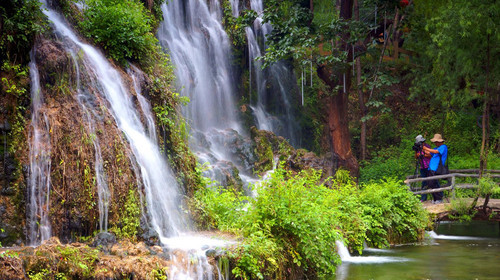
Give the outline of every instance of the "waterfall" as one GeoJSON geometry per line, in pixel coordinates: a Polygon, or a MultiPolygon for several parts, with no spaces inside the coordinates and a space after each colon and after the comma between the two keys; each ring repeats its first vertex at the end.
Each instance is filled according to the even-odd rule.
{"type": "MultiPolygon", "coordinates": [[[[153,229],[158,233],[161,243],[169,249],[171,259],[174,260],[174,265],[170,268],[169,279],[212,279],[213,272],[206,256],[206,251],[226,244],[228,242],[204,237],[194,236],[188,232],[192,227],[190,220],[183,212],[181,208],[182,202],[180,192],[175,178],[164,158],[161,154],[156,142],[155,129],[149,105],[144,98],[141,102],[140,88],[136,85],[139,106],[142,111],[148,125],[148,133],[141,121],[141,114],[132,100],[132,95],[124,84],[120,74],[97,49],[80,41],[60,14],[50,9],[43,11],[52,23],[56,35],[63,40],[68,52],[76,51],[81,53],[83,63],[96,94],[105,99],[109,104],[108,108],[116,122],[118,127],[124,134],[130,145],[134,159],[137,164],[145,193],[147,209],[153,229]]],[[[199,123],[203,126],[211,127],[217,122],[224,127],[234,120],[230,106],[227,111],[220,114],[216,112],[212,115],[213,119],[206,122],[207,118],[202,117],[199,123]]],[[[215,82],[215,87],[222,90],[229,85],[215,82]]],[[[138,79],[136,71],[130,74],[137,85],[138,79]]],[[[218,106],[226,102],[223,100],[218,100],[218,106]]],[[[218,74],[225,75],[230,72],[218,74]]]]}
{"type": "Polygon", "coordinates": [[[435,232],[433,231],[429,231],[431,232],[426,232],[428,233],[430,238],[434,239],[449,240],[481,240],[488,239],[483,237],[466,236],[462,236],[444,235],[438,234],[435,232]]]}
{"type": "Polygon", "coordinates": [[[43,97],[40,86],[40,82],[38,70],[32,53],[31,55],[30,70],[31,86],[32,114],[30,134],[29,153],[30,168],[28,192],[27,225],[28,232],[27,236],[29,245],[37,245],[51,237],[51,228],[48,215],[50,202],[49,198],[51,183],[50,177],[51,159],[50,126],[48,119],[43,110],[43,97]]]}
{"type": "Polygon", "coordinates": [[[180,209],[181,201],[180,193],[175,178],[156,144],[149,137],[140,120],[138,112],[131,99],[131,94],[124,85],[121,76],[97,49],[80,41],[61,16],[50,8],[43,11],[52,23],[55,32],[64,42],[66,46],[71,45],[82,53],[85,67],[89,69],[88,73],[92,78],[99,95],[106,99],[109,104],[109,110],[113,116],[119,128],[124,134],[130,144],[134,158],[138,165],[146,195],[146,203],[152,226],[159,236],[163,244],[169,236],[176,236],[190,229],[190,222],[180,209]]]}
{"type": "Polygon", "coordinates": [[[162,22],[158,32],[158,37],[162,46],[168,49],[171,59],[176,67],[175,73],[178,80],[178,87],[182,95],[189,97],[190,101],[183,112],[185,116],[195,130],[206,132],[214,128],[223,129],[229,128],[241,131],[236,115],[236,108],[233,95],[235,88],[230,66],[230,42],[220,22],[221,20],[220,8],[217,1],[210,1],[210,8],[204,0],[171,0],[162,5],[164,21],[162,22]]]}
{"type": "Polygon", "coordinates": [[[240,123],[236,113],[237,108],[234,101],[235,83],[230,64],[230,41],[221,24],[221,9],[216,1],[210,1],[209,7],[206,0],[172,0],[162,5],[163,19],[157,35],[160,43],[170,55],[172,61],[175,66],[175,72],[177,79],[177,87],[182,95],[189,97],[190,102],[183,110],[183,114],[190,124],[192,138],[190,141],[191,147],[201,162],[210,164],[210,168],[204,174],[218,181],[224,183],[227,172],[235,167],[233,162],[243,174],[247,168],[244,163],[240,163],[227,147],[227,143],[242,142],[240,123]]]}
{"type": "MultiPolygon", "coordinates": [[[[263,24],[262,14],[264,10],[263,0],[250,0],[250,8],[256,12],[260,16],[254,20],[252,27],[245,28],[249,49],[249,72],[256,86],[257,96],[256,103],[252,107],[258,128],[271,131],[288,139],[294,145],[299,145],[298,126],[292,111],[292,105],[290,101],[290,94],[298,90],[294,87],[289,87],[296,84],[296,80],[290,66],[281,61],[276,62],[266,69],[262,69],[262,62],[255,58],[262,57],[266,48],[266,37],[272,30],[272,26],[268,24],[263,24]],[[270,106],[273,106],[273,112],[268,112],[270,106]],[[273,86],[269,90],[269,85],[273,86]]],[[[239,14],[238,5],[238,0],[231,0],[233,10],[233,14],[239,14]]]]}

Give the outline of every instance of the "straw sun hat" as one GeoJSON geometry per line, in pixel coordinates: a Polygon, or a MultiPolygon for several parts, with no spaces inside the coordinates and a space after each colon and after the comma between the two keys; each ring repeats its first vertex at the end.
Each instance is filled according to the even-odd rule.
{"type": "Polygon", "coordinates": [[[441,134],[435,134],[433,138],[432,137],[431,142],[444,142],[446,141],[442,138],[441,134]]]}

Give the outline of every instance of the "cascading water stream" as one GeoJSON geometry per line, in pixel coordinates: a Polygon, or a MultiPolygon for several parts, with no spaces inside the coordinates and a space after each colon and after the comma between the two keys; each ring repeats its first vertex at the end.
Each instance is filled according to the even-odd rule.
{"type": "Polygon", "coordinates": [[[343,263],[376,263],[399,262],[405,262],[410,260],[400,257],[396,257],[374,256],[351,256],[347,248],[341,241],[337,240],[336,242],[337,251],[342,262],[343,263]]]}
{"type": "Polygon", "coordinates": [[[229,40],[220,22],[221,18],[218,1],[209,1],[211,6],[207,6],[206,1],[198,0],[172,0],[162,6],[164,20],[159,28],[158,37],[162,46],[168,49],[171,59],[176,67],[175,71],[181,94],[190,98],[190,102],[184,111],[184,115],[191,122],[194,129],[205,132],[214,128],[223,129],[231,128],[240,131],[240,127],[236,115],[236,108],[233,95],[235,89],[229,62],[230,52],[230,45],[229,40]]]}
{"type": "MultiPolygon", "coordinates": [[[[252,106],[258,129],[270,130],[276,134],[284,136],[294,145],[298,145],[299,141],[297,123],[292,112],[292,106],[290,100],[290,94],[296,91],[295,87],[289,88],[285,85],[293,85],[296,83],[294,75],[289,66],[287,66],[282,60],[271,65],[266,69],[262,69],[262,62],[257,58],[262,56],[266,47],[266,37],[272,30],[271,24],[264,23],[261,16],[264,10],[263,0],[250,0],[250,8],[255,11],[259,15],[255,20],[252,27],[245,27],[249,49],[249,70],[250,76],[254,78],[254,82],[256,86],[257,98],[256,102],[252,106]],[[277,107],[278,112],[274,113],[267,112],[270,106],[277,107]],[[277,99],[280,104],[279,108],[276,104],[272,105],[270,104],[275,101],[269,99],[277,99]],[[269,84],[273,84],[273,92],[269,93],[269,84]],[[279,92],[279,97],[272,97],[276,92],[279,92]]],[[[234,17],[239,14],[239,0],[231,0],[234,17]]],[[[253,84],[251,79],[250,84],[253,84]]]]}
{"type": "Polygon", "coordinates": [[[30,168],[28,194],[27,223],[28,232],[27,236],[29,245],[37,245],[51,237],[51,228],[48,216],[49,212],[49,199],[51,183],[50,177],[51,159],[50,125],[46,115],[43,111],[43,96],[41,90],[38,70],[33,55],[31,55],[30,70],[31,85],[32,115],[30,135],[29,154],[30,168]]]}
{"type": "Polygon", "coordinates": [[[148,100],[142,95],[142,91],[140,85],[140,83],[143,77],[143,74],[140,69],[132,65],[128,72],[133,81],[134,87],[138,100],[142,113],[146,120],[147,128],[150,139],[155,143],[157,143],[157,138],[154,119],[151,106],[148,100]]]}
{"type": "Polygon", "coordinates": [[[87,136],[93,145],[95,154],[94,167],[96,182],[98,193],[99,221],[99,225],[100,231],[108,232],[108,217],[110,198],[110,193],[107,181],[107,177],[104,168],[101,150],[100,146],[99,137],[96,132],[94,122],[100,119],[99,115],[97,114],[93,105],[95,97],[81,86],[80,67],[77,56],[73,51],[69,50],[71,56],[75,65],[76,73],[76,78],[77,100],[86,122],[86,130],[87,136]]]}
{"type": "Polygon", "coordinates": [[[43,11],[51,21],[55,31],[67,45],[73,44],[84,56],[83,60],[86,68],[90,69],[89,75],[94,77],[93,82],[101,95],[109,102],[110,110],[118,126],[122,131],[130,144],[134,157],[138,164],[145,190],[148,210],[151,219],[151,223],[163,243],[168,237],[178,235],[190,228],[190,221],[179,208],[181,201],[180,193],[175,179],[156,144],[150,140],[141,122],[135,106],[131,100],[131,96],[124,84],[120,75],[100,52],[91,46],[81,42],[58,13],[49,8],[43,11]]]}

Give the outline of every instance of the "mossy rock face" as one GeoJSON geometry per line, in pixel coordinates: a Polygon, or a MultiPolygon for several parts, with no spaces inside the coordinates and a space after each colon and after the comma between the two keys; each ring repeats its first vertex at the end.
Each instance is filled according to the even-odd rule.
{"type": "Polygon", "coordinates": [[[61,43],[59,42],[48,39],[43,39],[38,43],[36,44],[35,53],[37,63],[40,77],[40,82],[41,86],[51,92],[52,94],[62,92],[69,94],[69,84],[70,80],[74,80],[75,73],[74,72],[75,67],[72,59],[68,53],[64,49],[61,43]]]}
{"type": "Polygon", "coordinates": [[[252,140],[256,144],[255,152],[258,157],[258,160],[254,168],[254,173],[258,173],[273,169],[273,162],[275,158],[281,161],[286,159],[296,151],[283,137],[275,135],[275,134],[269,131],[263,130],[259,130],[253,126],[250,131],[252,140]]]}
{"type": "Polygon", "coordinates": [[[7,251],[5,255],[0,254],[0,279],[139,279],[166,279],[171,262],[165,258],[165,253],[160,246],[148,246],[143,243],[133,243],[126,241],[120,242],[112,245],[109,254],[81,243],[61,244],[57,238],[53,237],[36,248],[30,247],[22,247],[7,251]]]}
{"type": "MultiPolygon", "coordinates": [[[[49,38],[42,38],[35,46],[35,58],[40,76],[41,91],[44,97],[44,101],[40,109],[47,121],[50,132],[50,145],[51,187],[49,214],[52,234],[67,242],[71,241],[80,236],[91,236],[99,227],[99,220],[97,174],[97,164],[103,164],[99,174],[104,174],[103,178],[110,193],[110,201],[108,209],[108,223],[110,227],[119,223],[121,211],[130,188],[137,188],[137,182],[131,158],[132,152],[109,110],[108,105],[97,87],[94,76],[86,72],[83,59],[77,54],[74,60],[60,43],[49,38]],[[96,143],[99,147],[100,161],[96,160],[96,143]],[[75,71],[78,67],[82,71],[75,71]]],[[[118,69],[126,82],[129,75],[118,69]]],[[[30,130],[29,122],[25,129],[30,130]]]]}
{"type": "Polygon", "coordinates": [[[11,199],[7,197],[0,196],[0,242],[2,246],[21,245],[23,239],[22,235],[23,231],[22,224],[23,226],[22,220],[16,210],[11,199]]]}
{"type": "Polygon", "coordinates": [[[253,173],[259,173],[264,172],[273,168],[273,156],[274,158],[272,147],[270,142],[263,131],[257,131],[256,133],[252,133],[252,139],[255,143],[256,147],[255,148],[255,154],[257,155],[258,159],[253,168],[253,173]]]}
{"type": "Polygon", "coordinates": [[[330,153],[320,157],[315,154],[304,149],[299,149],[292,152],[291,156],[287,160],[287,167],[293,171],[298,172],[302,170],[309,169],[322,170],[322,179],[333,175],[334,167],[331,155],[330,153]]]}

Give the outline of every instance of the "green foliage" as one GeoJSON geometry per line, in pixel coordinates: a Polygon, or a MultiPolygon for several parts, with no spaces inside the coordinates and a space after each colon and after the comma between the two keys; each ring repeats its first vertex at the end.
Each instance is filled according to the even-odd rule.
{"type": "Polygon", "coordinates": [[[85,3],[89,6],[84,12],[84,19],[80,24],[86,35],[91,38],[97,43],[102,45],[109,53],[111,57],[120,62],[124,63],[126,59],[135,59],[139,60],[149,53],[154,52],[157,46],[157,41],[152,32],[152,28],[153,20],[144,7],[138,0],[90,0],[85,3]]]}
{"type": "Polygon", "coordinates": [[[483,176],[485,177],[480,178],[478,184],[478,195],[484,197],[492,195],[496,195],[500,194],[500,187],[498,183],[494,181],[491,177],[487,176],[483,176]]]}
{"type": "Polygon", "coordinates": [[[84,278],[88,278],[92,277],[95,270],[95,264],[98,258],[99,249],[90,249],[82,250],[78,248],[74,248],[69,246],[67,247],[57,247],[61,255],[61,261],[67,264],[72,268],[68,269],[75,275],[80,275],[84,278]]]}
{"type": "Polygon", "coordinates": [[[438,10],[434,1],[424,1],[417,7],[411,21],[415,27],[415,35],[410,38],[411,45],[423,55],[417,61],[422,67],[414,68],[415,72],[414,89],[416,93],[432,94],[437,101],[447,106],[462,106],[474,99],[483,99],[478,93],[486,84],[488,74],[490,86],[497,83],[500,79],[500,67],[496,62],[500,57],[500,52],[497,47],[500,41],[499,33],[500,19],[500,3],[493,0],[484,1],[480,0],[471,1],[462,0],[458,1],[442,1],[438,10]]]}
{"type": "Polygon", "coordinates": [[[162,268],[158,268],[151,271],[150,276],[153,278],[151,279],[160,280],[167,280],[168,278],[168,274],[166,270],[162,268]]]}
{"type": "Polygon", "coordinates": [[[29,279],[32,280],[43,280],[48,279],[50,275],[50,271],[47,269],[42,269],[41,271],[37,272],[36,273],[32,271],[28,271],[27,274],[29,279]]]}
{"type": "Polygon", "coordinates": [[[0,9],[0,18],[2,18],[2,24],[0,24],[0,63],[4,63],[7,59],[21,63],[28,61],[28,54],[32,47],[35,35],[42,33],[46,27],[45,17],[40,8],[41,2],[34,0],[3,0],[0,9]]]}
{"type": "Polygon", "coordinates": [[[339,169],[335,177],[322,182],[320,171],[309,170],[294,174],[286,170],[280,165],[267,181],[256,187],[257,196],[253,199],[233,191],[215,187],[198,190],[194,199],[195,208],[203,214],[199,216],[208,222],[208,226],[242,235],[244,239],[229,256],[236,261],[233,274],[244,279],[281,278],[289,267],[299,267],[307,274],[321,276],[333,274],[340,260],[335,250],[335,240],[346,240],[351,248],[360,252],[364,241],[368,236],[372,243],[379,246],[385,246],[390,242],[396,240],[414,241],[418,239],[420,231],[426,226],[427,218],[417,198],[407,191],[405,186],[394,180],[370,184],[360,191],[347,172],[339,169]]]}
{"type": "Polygon", "coordinates": [[[363,186],[360,198],[363,209],[363,216],[368,225],[367,236],[368,243],[377,247],[387,247],[391,241],[405,242],[419,239],[418,238],[419,231],[426,227],[429,221],[426,210],[424,211],[418,198],[406,189],[408,188],[402,182],[395,179],[387,179],[378,183],[370,183],[363,186]]]}
{"type": "Polygon", "coordinates": [[[99,251],[98,249],[92,249],[86,246],[81,247],[61,246],[56,246],[51,253],[39,251],[36,252],[36,258],[26,263],[26,271],[29,279],[53,279],[57,280],[72,279],[93,279],[95,275],[99,251]]]}
{"type": "Polygon", "coordinates": [[[375,155],[373,159],[368,162],[362,162],[360,174],[360,182],[378,181],[384,178],[384,177],[403,178],[414,173],[415,171],[415,163],[414,154],[410,147],[414,144],[410,139],[403,139],[399,145],[399,147],[395,146],[389,146],[386,148],[382,149],[375,155]]]}
{"type": "Polygon", "coordinates": [[[131,239],[135,239],[139,229],[140,225],[140,210],[139,201],[137,197],[136,191],[134,189],[130,189],[128,194],[127,199],[121,211],[120,220],[121,227],[113,227],[110,231],[114,232],[118,238],[122,239],[125,238],[131,239]]]}
{"type": "Polygon", "coordinates": [[[253,10],[244,10],[240,16],[236,18],[234,18],[231,4],[229,0],[223,0],[223,16],[222,23],[227,33],[231,39],[233,47],[244,47],[246,40],[245,26],[250,25],[256,17],[253,10]]]}
{"type": "MultiPolygon", "coordinates": [[[[13,95],[16,97],[22,97],[26,92],[26,88],[22,87],[18,87],[18,85],[16,85],[16,81],[10,81],[6,78],[4,76],[1,80],[3,88],[4,86],[5,93],[13,95]]],[[[3,65],[2,67],[2,71],[10,71],[14,72],[17,79],[27,78],[28,74],[29,70],[28,71],[27,67],[22,67],[21,65],[17,65],[11,64],[10,63],[6,61],[3,65]]]]}

